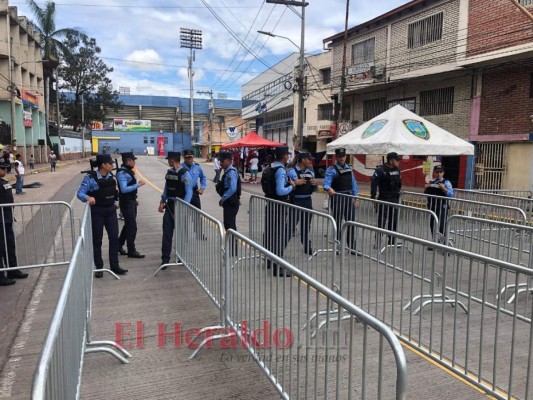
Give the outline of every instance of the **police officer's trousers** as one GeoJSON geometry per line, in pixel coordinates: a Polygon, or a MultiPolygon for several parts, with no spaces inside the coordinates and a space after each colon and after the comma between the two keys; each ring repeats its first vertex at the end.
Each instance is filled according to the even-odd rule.
{"type": "Polygon", "coordinates": [[[174,214],[175,210],[173,201],[168,201],[164,212],[163,221],[163,225],[162,248],[162,262],[167,264],[170,260],[170,255],[172,247],[172,243],[175,225],[174,214]]]}
{"type": "Polygon", "coordinates": [[[137,223],[136,219],[137,215],[137,207],[136,200],[131,199],[127,200],[120,201],[120,208],[122,215],[124,219],[124,224],[119,237],[119,246],[123,247],[126,242],[127,244],[127,250],[129,254],[135,253],[136,251],[135,241],[137,232],[137,223]]]}
{"type": "MultiPolygon", "coordinates": [[[[392,203],[391,205],[379,204],[378,207],[378,227],[384,229],[395,232],[397,231],[398,217],[398,207],[393,206],[399,203],[399,198],[385,198],[379,199],[378,200],[390,203],[392,203]]],[[[388,243],[392,245],[395,241],[395,238],[389,235],[388,239],[388,243]]]]}
{"type": "MultiPolygon", "coordinates": [[[[223,203],[223,222],[225,230],[232,229],[236,231],[237,230],[236,221],[236,217],[238,213],[240,205],[237,201],[231,204],[227,204],[227,201],[223,203]]],[[[230,255],[231,256],[236,255],[237,251],[237,243],[238,242],[234,241],[234,246],[230,255]]]]}
{"type": "Polygon", "coordinates": [[[104,265],[102,257],[102,243],[104,226],[107,233],[109,241],[109,257],[110,267],[113,268],[119,267],[118,250],[119,252],[119,231],[118,222],[115,205],[105,207],[91,206],[92,231],[93,249],[94,262],[96,269],[102,269],[104,265]]]}
{"type": "MultiPolygon", "coordinates": [[[[445,235],[446,226],[448,214],[448,207],[446,203],[443,204],[438,204],[431,207],[430,206],[430,210],[434,212],[437,216],[439,223],[439,234],[445,235]]],[[[432,217],[430,220],[430,228],[433,236],[434,232],[434,220],[432,217]]]]}
{"type": "MultiPolygon", "coordinates": [[[[304,246],[306,253],[311,248],[311,244],[309,238],[309,234],[310,226],[312,218],[312,214],[310,213],[303,212],[299,210],[292,210],[292,217],[289,223],[293,230],[291,236],[293,236],[297,225],[300,223],[300,238],[301,242],[304,246]]],[[[311,210],[313,209],[312,200],[312,196],[302,198],[294,198],[293,203],[294,205],[311,210]]]]}
{"type": "MultiPolygon", "coordinates": [[[[202,240],[203,238],[202,219],[198,213],[196,217],[193,222],[194,232],[195,230],[196,234],[197,239],[202,240]]],[[[190,204],[196,208],[200,210],[201,210],[201,205],[200,196],[197,188],[193,188],[193,193],[190,204]]]]}
{"type": "Polygon", "coordinates": [[[16,245],[15,241],[15,237],[12,223],[6,223],[4,224],[0,224],[0,268],[12,268],[17,266],[16,245]]]}
{"type": "MultiPolygon", "coordinates": [[[[288,218],[288,208],[283,204],[268,202],[266,206],[265,228],[264,243],[264,247],[276,255],[282,257],[285,249],[290,239],[293,229],[290,223],[292,218],[288,218]]],[[[250,218],[254,218],[254,216],[250,216],[250,218]]]]}
{"type": "MultiPolygon", "coordinates": [[[[334,196],[330,198],[330,208],[337,227],[337,240],[341,243],[342,225],[343,221],[355,221],[356,215],[356,211],[353,197],[343,196],[334,196]]],[[[356,250],[356,244],[355,229],[350,227],[347,234],[346,244],[352,249],[356,250]]]]}

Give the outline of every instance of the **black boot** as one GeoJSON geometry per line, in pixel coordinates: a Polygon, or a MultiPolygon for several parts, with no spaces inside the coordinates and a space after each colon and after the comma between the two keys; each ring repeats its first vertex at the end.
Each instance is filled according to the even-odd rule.
{"type": "Polygon", "coordinates": [[[135,251],[127,254],[129,258],[144,258],[145,256],[145,255],[138,252],[139,251],[135,251]]]}
{"type": "Polygon", "coordinates": [[[28,277],[28,274],[19,270],[10,270],[12,271],[7,271],[7,278],[10,279],[24,279],[28,277]]]}
{"type": "Polygon", "coordinates": [[[6,278],[4,272],[0,272],[0,286],[7,286],[12,285],[16,283],[16,281],[12,279],[6,278]]]}
{"type": "Polygon", "coordinates": [[[113,272],[118,275],[123,275],[127,273],[128,271],[127,269],[123,269],[118,266],[115,266],[110,268],[112,272],[113,272]]]}
{"type": "Polygon", "coordinates": [[[129,253],[122,247],[120,247],[119,250],[119,254],[122,255],[126,255],[129,253]]]}

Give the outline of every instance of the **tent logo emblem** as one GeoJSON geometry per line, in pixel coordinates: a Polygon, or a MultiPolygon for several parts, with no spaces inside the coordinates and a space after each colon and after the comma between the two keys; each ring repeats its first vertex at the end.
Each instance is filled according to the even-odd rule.
{"type": "Polygon", "coordinates": [[[375,121],[366,128],[362,135],[362,139],[365,139],[370,137],[374,135],[379,131],[387,124],[388,120],[378,120],[376,121],[375,121]]]}
{"type": "Polygon", "coordinates": [[[430,136],[430,134],[428,130],[425,126],[423,122],[416,120],[406,119],[408,120],[403,120],[403,122],[405,126],[412,134],[421,139],[428,140],[430,136]]]}

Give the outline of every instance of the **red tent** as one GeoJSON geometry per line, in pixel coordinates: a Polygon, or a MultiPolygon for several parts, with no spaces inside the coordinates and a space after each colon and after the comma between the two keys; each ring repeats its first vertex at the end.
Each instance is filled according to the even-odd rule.
{"type": "Polygon", "coordinates": [[[252,131],[244,137],[240,139],[233,142],[227,143],[221,146],[221,149],[226,150],[226,149],[247,148],[256,148],[267,147],[271,148],[286,145],[282,143],[270,141],[257,135],[256,131],[252,131]]]}

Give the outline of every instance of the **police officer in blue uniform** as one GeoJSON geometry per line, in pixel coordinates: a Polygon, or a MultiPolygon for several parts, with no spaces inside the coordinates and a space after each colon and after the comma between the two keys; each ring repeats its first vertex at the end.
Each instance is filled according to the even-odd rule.
{"type": "MultiPolygon", "coordinates": [[[[273,203],[268,203],[266,210],[265,248],[275,254],[281,257],[290,238],[290,234],[293,230],[288,217],[286,208],[273,203]]],[[[295,181],[289,180],[285,166],[286,166],[289,155],[289,149],[285,146],[275,148],[275,155],[276,161],[272,163],[270,167],[274,177],[269,184],[272,186],[265,197],[284,202],[289,202],[289,195],[297,185],[303,185],[306,181],[302,179],[295,181]]],[[[273,276],[288,277],[292,275],[275,265],[273,267],[273,276]]],[[[270,269],[270,262],[266,265],[270,269]]]]}
{"type": "MultiPolygon", "coordinates": [[[[379,190],[378,200],[391,203],[398,204],[400,199],[400,193],[402,185],[399,165],[401,158],[395,151],[387,154],[386,158],[387,162],[377,168],[372,178],[371,187],[371,198],[375,200],[377,191],[379,190]]],[[[398,212],[397,207],[392,206],[390,207],[380,204],[378,207],[378,226],[383,229],[387,224],[387,229],[393,231],[397,231],[398,212]]],[[[395,238],[389,236],[388,241],[389,245],[394,244],[395,238]]]]}
{"type": "Polygon", "coordinates": [[[232,164],[232,156],[231,152],[221,152],[219,158],[224,173],[221,180],[217,183],[216,188],[217,192],[221,197],[219,204],[223,209],[223,219],[224,227],[226,230],[230,229],[237,230],[236,223],[236,217],[239,210],[241,191],[241,181],[237,169],[232,164]]]}
{"type": "MultiPolygon", "coordinates": [[[[193,195],[191,201],[191,205],[201,210],[201,204],[200,197],[204,192],[207,185],[207,178],[199,164],[194,162],[194,154],[193,150],[189,149],[184,151],[184,165],[188,170],[191,176],[191,181],[193,189],[193,195]],[[198,180],[200,180],[200,184],[198,187],[198,180]]],[[[199,218],[194,224],[194,228],[198,239],[203,240],[207,239],[202,232],[201,220],[199,218]]]]}
{"type": "Polygon", "coordinates": [[[167,159],[168,163],[171,168],[167,170],[165,178],[165,185],[158,211],[164,213],[163,220],[163,228],[161,265],[170,263],[170,255],[172,247],[172,240],[175,228],[174,213],[174,199],[177,198],[183,199],[185,202],[190,203],[193,195],[192,185],[192,178],[187,168],[181,165],[181,152],[168,152],[167,159]]]}
{"type": "Polygon", "coordinates": [[[121,153],[123,163],[117,174],[117,178],[119,190],[119,203],[121,212],[124,219],[124,225],[120,233],[119,240],[119,250],[120,254],[133,258],[144,258],[145,256],[136,250],[135,242],[137,231],[137,224],[136,220],[138,203],[137,198],[137,194],[138,188],[146,184],[142,179],[137,182],[134,170],[136,158],[132,152],[121,153]],[[127,243],[127,251],[122,247],[127,243]]]}
{"type": "MultiPolygon", "coordinates": [[[[444,169],[442,165],[437,165],[433,168],[432,179],[429,183],[425,185],[424,193],[430,195],[439,197],[428,197],[427,202],[428,209],[432,211],[437,215],[439,222],[439,232],[444,238],[448,213],[448,206],[446,198],[454,197],[454,191],[451,182],[444,178],[444,169]]],[[[430,228],[433,235],[434,232],[434,220],[430,219],[430,228]]],[[[432,251],[434,249],[428,246],[428,251],[432,251]]]]}
{"type": "MultiPolygon", "coordinates": [[[[312,193],[318,189],[318,182],[315,178],[312,161],[314,159],[310,153],[306,152],[298,152],[295,165],[289,169],[287,173],[290,180],[295,182],[302,179],[306,182],[302,185],[296,186],[290,195],[292,204],[311,210],[313,209],[312,200],[312,193]]],[[[294,229],[300,221],[301,244],[303,244],[305,253],[309,255],[314,255],[309,237],[310,226],[312,215],[307,213],[302,213],[295,210],[290,224],[294,229]]]]}
{"type": "MultiPolygon", "coordinates": [[[[17,266],[16,247],[15,237],[13,227],[13,207],[2,207],[0,210],[0,268],[13,268],[17,266]]],[[[3,161],[0,161],[0,204],[10,204],[14,203],[13,191],[14,187],[5,179],[10,164],[3,161]]],[[[0,286],[8,286],[16,283],[15,279],[23,279],[28,277],[28,274],[17,269],[13,269],[7,272],[7,278],[3,271],[0,271],[0,286]]]]}
{"type": "MultiPolygon", "coordinates": [[[[118,221],[116,211],[118,207],[118,201],[116,181],[111,171],[113,170],[113,161],[110,155],[106,154],[96,155],[96,163],[97,171],[91,171],[84,178],[78,190],[77,195],[78,199],[89,204],[91,208],[93,251],[94,262],[96,270],[103,269],[102,246],[103,231],[105,227],[109,240],[109,254],[110,270],[119,275],[123,275],[129,270],[120,268],[118,256],[119,246],[119,236],[118,221]]],[[[95,278],[101,278],[104,274],[100,271],[95,273],[95,278]]]]}
{"type": "MultiPolygon", "coordinates": [[[[352,166],[346,163],[346,148],[339,148],[335,150],[336,160],[334,164],[327,169],[324,181],[323,187],[330,198],[330,207],[332,214],[337,226],[337,239],[340,244],[342,228],[342,221],[354,221],[358,204],[357,200],[347,197],[341,196],[336,196],[337,193],[355,196],[358,196],[358,186],[354,175],[352,166]]],[[[356,252],[356,239],[354,229],[349,229],[347,237],[347,245],[351,253],[356,252]]]]}

